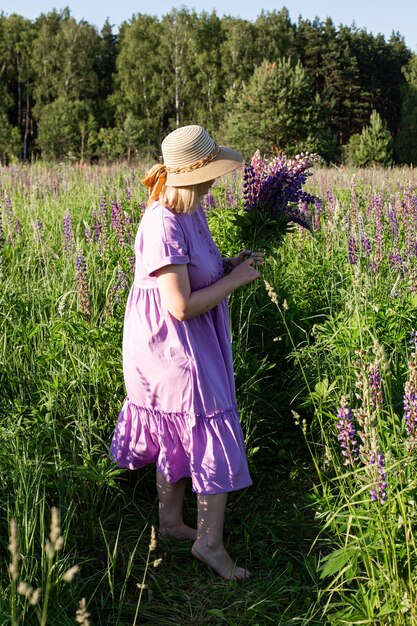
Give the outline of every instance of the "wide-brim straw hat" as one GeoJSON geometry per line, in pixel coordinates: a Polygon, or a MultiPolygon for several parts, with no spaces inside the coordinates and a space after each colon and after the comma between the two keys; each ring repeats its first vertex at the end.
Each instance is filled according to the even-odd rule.
{"type": "Polygon", "coordinates": [[[175,187],[192,185],[207,182],[241,167],[244,158],[237,150],[224,146],[218,146],[205,129],[197,125],[190,125],[178,128],[169,134],[162,142],[162,152],[164,164],[167,173],[166,184],[175,187]]]}

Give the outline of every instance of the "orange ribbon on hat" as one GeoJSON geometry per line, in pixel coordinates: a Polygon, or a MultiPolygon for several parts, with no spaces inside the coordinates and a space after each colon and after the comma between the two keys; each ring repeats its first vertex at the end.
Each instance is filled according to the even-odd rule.
{"type": "Polygon", "coordinates": [[[158,199],[161,193],[162,189],[166,182],[167,176],[167,170],[165,165],[157,163],[141,178],[141,183],[150,188],[150,192],[149,201],[153,201],[158,199]]]}

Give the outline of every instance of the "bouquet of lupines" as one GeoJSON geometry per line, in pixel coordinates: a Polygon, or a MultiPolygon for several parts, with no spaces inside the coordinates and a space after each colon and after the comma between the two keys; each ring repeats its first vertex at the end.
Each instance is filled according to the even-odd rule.
{"type": "Polygon", "coordinates": [[[270,160],[262,159],[260,152],[256,151],[244,172],[244,212],[236,217],[236,224],[241,242],[250,249],[261,248],[267,251],[272,248],[279,246],[285,235],[295,223],[311,230],[311,225],[307,214],[309,205],[316,203],[319,199],[303,190],[303,186],[311,172],[309,170],[315,162],[322,160],[316,153],[302,153],[293,159],[289,159],[284,155],[278,156],[270,160]]]}

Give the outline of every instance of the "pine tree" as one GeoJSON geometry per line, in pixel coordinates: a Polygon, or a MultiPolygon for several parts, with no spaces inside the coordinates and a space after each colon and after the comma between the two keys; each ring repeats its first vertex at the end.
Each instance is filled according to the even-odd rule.
{"type": "Polygon", "coordinates": [[[376,165],[389,166],[392,164],[393,149],[392,134],[388,131],[379,114],[375,110],[371,113],[369,126],[365,127],[360,135],[353,135],[348,145],[348,157],[351,164],[359,166],[372,166],[376,165]]]}

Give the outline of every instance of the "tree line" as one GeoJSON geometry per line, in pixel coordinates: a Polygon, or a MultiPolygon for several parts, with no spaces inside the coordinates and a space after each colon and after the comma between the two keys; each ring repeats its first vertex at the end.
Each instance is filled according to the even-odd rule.
{"type": "Polygon", "coordinates": [[[139,13],[122,23],[116,35],[108,20],[100,30],[84,20],[77,22],[67,8],[61,11],[54,10],[32,21],[16,14],[0,16],[0,158],[2,163],[18,160],[29,161],[40,158],[51,160],[75,159],[157,158],[160,142],[167,133],[179,125],[194,123],[204,125],[219,141],[231,143],[248,157],[258,148],[265,154],[284,152],[291,155],[302,150],[318,151],[327,161],[341,161],[354,156],[370,125],[376,122],[385,139],[388,160],[400,163],[417,163],[417,60],[399,33],[393,33],[389,39],[352,26],[336,26],[330,18],[292,22],[287,9],[261,13],[255,21],[184,9],[174,9],[162,17],[139,13]]]}

